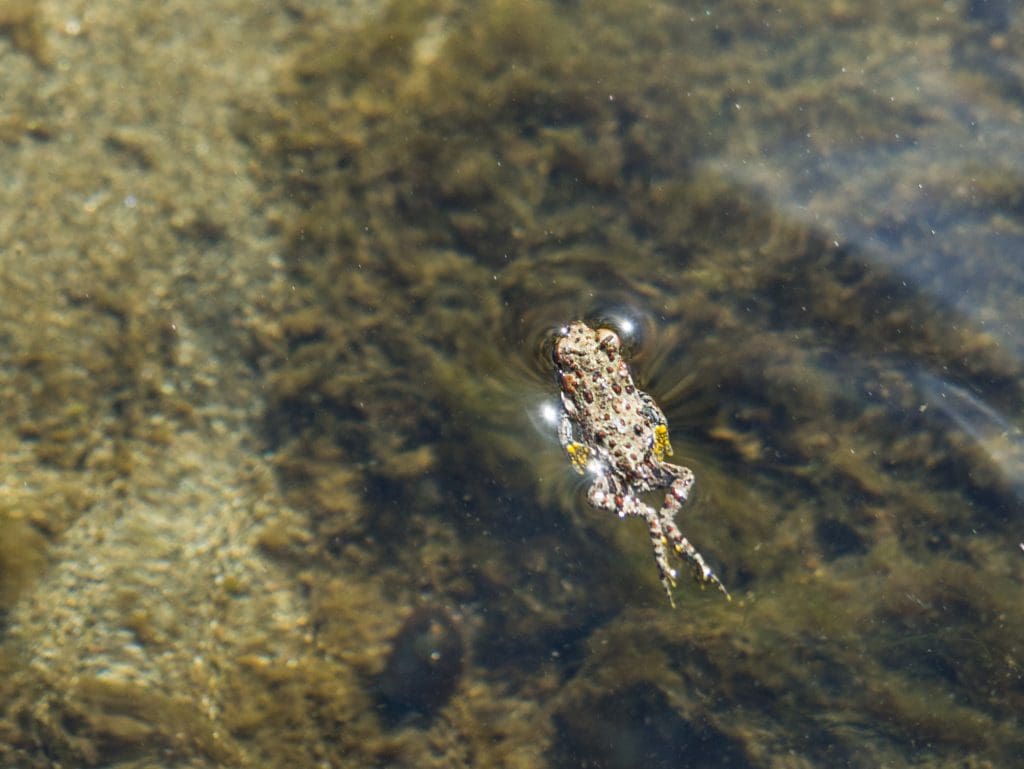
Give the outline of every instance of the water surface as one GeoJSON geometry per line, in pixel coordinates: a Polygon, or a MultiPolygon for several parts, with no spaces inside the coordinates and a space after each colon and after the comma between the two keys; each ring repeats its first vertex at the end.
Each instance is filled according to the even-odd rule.
{"type": "MultiPolygon", "coordinates": [[[[4,316],[8,475],[0,590],[6,616],[0,756],[12,765],[306,766],[1009,766],[1021,753],[1021,494],[1022,154],[1022,17],[1007,3],[782,4],[492,1],[478,4],[385,3],[362,13],[329,5],[226,13],[224,49],[183,16],[168,28],[131,13],[134,46],[167,55],[136,74],[129,98],[154,100],[149,112],[94,90],[96,132],[75,180],[119,157],[101,196],[84,182],[55,198],[65,217],[4,235],[7,274],[26,232],[48,234],[54,257],[13,294],[54,309],[43,323],[11,310],[4,316]],[[683,580],[671,610],[658,584],[644,524],[593,510],[542,413],[557,392],[548,357],[552,331],[576,317],[622,330],[637,381],[666,411],[677,459],[697,473],[696,491],[677,521],[725,582],[734,601],[683,580]],[[181,96],[175,45],[220,52],[195,72],[196,96],[181,96]],[[178,82],[177,102],[152,90],[178,82]],[[183,98],[189,131],[174,133],[183,98]]],[[[69,90],[67,64],[111,49],[89,43],[121,29],[106,16],[70,15],[45,67],[9,46],[28,78],[69,90]]],[[[16,169],[59,164],[53,148],[76,124],[57,113],[45,139],[26,117],[3,152],[16,169]]]]}

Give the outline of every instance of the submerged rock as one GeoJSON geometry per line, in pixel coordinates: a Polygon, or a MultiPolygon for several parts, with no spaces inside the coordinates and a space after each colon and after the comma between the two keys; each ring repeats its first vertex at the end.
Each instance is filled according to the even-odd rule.
{"type": "Polygon", "coordinates": [[[385,669],[378,680],[378,696],[381,712],[388,721],[395,723],[414,716],[430,717],[446,704],[457,686],[463,668],[464,648],[462,636],[449,614],[439,607],[423,607],[412,614],[405,622],[395,638],[385,669]]]}

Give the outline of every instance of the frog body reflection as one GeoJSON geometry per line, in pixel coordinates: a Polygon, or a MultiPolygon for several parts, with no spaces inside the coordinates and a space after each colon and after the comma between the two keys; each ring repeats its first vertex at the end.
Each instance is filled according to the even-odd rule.
{"type": "Polygon", "coordinates": [[[660,578],[671,603],[677,572],[669,563],[669,550],[690,562],[698,582],[716,585],[728,598],[728,592],[697,550],[684,537],[674,520],[696,479],[690,469],[664,461],[672,453],[666,418],[651,396],[637,388],[620,350],[622,342],[614,331],[604,328],[594,329],[577,320],[561,330],[552,350],[563,408],[558,425],[558,437],[574,468],[581,474],[592,473],[593,480],[586,497],[592,506],[616,512],[620,517],[639,516],[647,522],[660,578]],[[657,510],[640,498],[645,492],[667,488],[663,506],[657,510]]]}

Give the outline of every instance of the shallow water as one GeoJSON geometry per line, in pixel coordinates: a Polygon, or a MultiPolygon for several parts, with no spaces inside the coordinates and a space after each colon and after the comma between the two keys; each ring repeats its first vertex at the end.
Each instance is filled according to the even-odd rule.
{"type": "Polygon", "coordinates": [[[1,511],[6,532],[51,557],[47,569],[0,552],[0,598],[7,613],[0,756],[12,765],[380,765],[610,767],[1010,766],[1024,750],[1021,585],[1024,574],[1021,444],[1024,194],[1023,14],[1003,3],[710,5],[494,0],[476,4],[393,3],[357,22],[335,9],[297,10],[231,27],[247,41],[266,22],[281,60],[225,106],[237,166],[199,179],[244,178],[245,229],[219,207],[151,212],[182,243],[171,281],[155,245],[119,276],[142,310],[77,293],[67,312],[94,313],[111,325],[65,321],[51,357],[11,353],[3,368],[25,408],[46,413],[67,389],[93,398],[71,424],[21,419],[5,445],[45,494],[1,511]],[[555,330],[577,317],[620,330],[635,378],[666,412],[677,461],[693,469],[698,481],[677,522],[727,585],[733,601],[681,579],[673,611],[660,588],[644,524],[590,509],[545,411],[558,405],[549,347],[555,330]],[[128,339],[94,392],[80,385],[82,363],[128,339]],[[95,489],[71,514],[46,512],[52,488],[95,489]]]}

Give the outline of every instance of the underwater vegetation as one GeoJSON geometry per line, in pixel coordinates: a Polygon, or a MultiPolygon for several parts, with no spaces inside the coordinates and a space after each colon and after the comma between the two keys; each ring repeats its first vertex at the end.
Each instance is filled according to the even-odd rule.
{"type": "MultiPolygon", "coordinates": [[[[960,276],[1000,264],[989,314],[1024,281],[998,258],[1022,235],[1021,174],[1003,173],[1004,154],[973,162],[970,185],[957,184],[968,163],[946,152],[923,159],[916,147],[953,147],[967,134],[965,106],[916,89],[911,67],[932,59],[951,84],[1006,96],[969,54],[1001,24],[1010,49],[1019,37],[1010,20],[971,8],[938,16],[930,4],[713,4],[700,12],[670,2],[491,0],[473,3],[387,2],[365,17],[289,4],[291,35],[274,39],[289,52],[271,93],[238,100],[233,127],[244,140],[285,278],[247,311],[245,357],[265,399],[251,461],[272,466],[283,498],[260,513],[254,570],[279,569],[307,614],[294,623],[218,627],[238,655],[211,653],[192,683],[209,687],[213,708],[91,677],[46,710],[15,675],[0,686],[0,757],[22,764],[138,765],[165,757],[194,766],[750,766],[1006,766],[1024,751],[1019,536],[1022,361],[998,325],[970,312],[936,267],[960,276]],[[677,458],[697,480],[680,520],[735,600],[687,585],[674,612],[665,607],[641,524],[589,510],[553,435],[534,428],[531,416],[557,389],[546,350],[553,330],[576,318],[640,328],[625,347],[637,384],[665,410],[677,458]],[[268,633],[289,636],[289,655],[266,654],[268,633]],[[907,161],[928,162],[922,177],[899,174],[907,161]],[[899,212],[927,210],[927,227],[899,212]]],[[[3,402],[31,462],[124,484],[137,442],[158,442],[190,419],[191,402],[158,386],[185,363],[166,324],[98,284],[68,299],[68,311],[99,315],[73,346],[20,344],[3,402]]],[[[0,610],[15,605],[41,567],[48,534],[24,503],[0,509],[6,539],[0,549],[0,610]]],[[[122,623],[143,656],[166,653],[160,618],[126,587],[122,623]]],[[[224,617],[242,615],[251,587],[227,573],[217,597],[224,617]]],[[[198,219],[189,237],[221,241],[221,230],[198,219]]],[[[63,526],[89,511],[80,500],[63,526]]]]}
{"type": "MultiPolygon", "coordinates": [[[[884,100],[867,85],[872,75],[816,82],[809,75],[873,45],[901,59],[914,36],[935,32],[928,22],[873,6],[854,18],[835,8],[788,7],[763,26],[756,11],[721,4],[704,18],[668,5],[494,1],[468,8],[396,3],[353,33],[313,32],[275,111],[252,121],[253,143],[271,154],[263,173],[277,169],[295,302],[259,361],[271,386],[266,425],[286,484],[306,506],[328,561],[368,555],[391,588],[404,593],[416,585],[480,608],[471,638],[472,661],[534,692],[545,675],[561,680],[534,712],[558,766],[585,765],[595,733],[623,739],[652,718],[665,726],[654,753],[670,757],[703,740],[736,765],[768,765],[780,750],[806,761],[896,762],[909,756],[1008,755],[1019,746],[1011,713],[1021,697],[1011,574],[1021,573],[1004,536],[1019,496],[970,439],[924,403],[918,371],[978,386],[985,401],[1016,416],[1021,400],[1021,365],[998,341],[876,261],[856,240],[839,242],[774,205],[768,191],[706,158],[735,156],[751,138],[781,149],[812,131],[823,161],[850,146],[887,151],[947,129],[946,113],[904,91],[884,100]],[[645,305],[659,316],[636,369],[667,412],[697,475],[698,500],[685,515],[731,591],[747,597],[733,613],[695,598],[680,613],[624,618],[615,606],[654,600],[642,555],[611,522],[579,515],[577,495],[552,476],[556,452],[526,428],[523,414],[551,374],[534,363],[534,350],[550,327],[618,304],[645,305]],[[839,21],[839,43],[826,47],[798,31],[839,21]],[[639,651],[638,636],[663,627],[639,651]],[[975,695],[998,680],[998,693],[975,695]]],[[[951,199],[940,205],[947,227],[974,215],[951,199]]]]}
{"type": "Polygon", "coordinates": [[[29,56],[40,66],[47,66],[51,65],[50,56],[45,37],[45,23],[39,11],[39,3],[35,0],[6,0],[0,6],[0,34],[8,37],[15,48],[29,56]]]}

